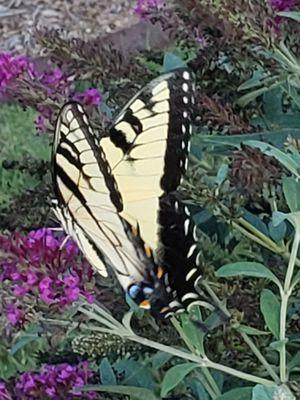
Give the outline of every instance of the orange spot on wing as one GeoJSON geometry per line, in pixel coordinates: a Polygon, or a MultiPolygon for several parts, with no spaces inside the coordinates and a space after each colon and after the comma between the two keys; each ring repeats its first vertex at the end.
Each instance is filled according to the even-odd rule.
{"type": "Polygon", "coordinates": [[[151,305],[149,301],[147,300],[142,301],[139,305],[140,308],[146,309],[150,309],[151,307],[151,305]]]}

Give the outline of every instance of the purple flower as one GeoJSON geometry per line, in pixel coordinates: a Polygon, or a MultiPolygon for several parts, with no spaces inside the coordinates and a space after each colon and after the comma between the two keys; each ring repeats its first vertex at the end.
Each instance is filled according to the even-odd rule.
{"type": "Polygon", "coordinates": [[[99,105],[102,100],[102,98],[101,94],[98,89],[94,88],[91,88],[84,91],[85,92],[75,94],[73,98],[76,101],[78,101],[84,105],[95,105],[95,106],[99,105]]]}
{"type": "Polygon", "coordinates": [[[8,391],[4,382],[0,382],[0,400],[8,400],[12,399],[8,391]]]}
{"type": "Polygon", "coordinates": [[[16,285],[13,289],[13,294],[17,297],[22,297],[26,294],[28,293],[29,289],[29,288],[24,286],[16,285]]]}
{"type": "Polygon", "coordinates": [[[77,276],[67,276],[63,278],[63,281],[66,286],[70,288],[72,288],[76,287],[79,283],[79,277],[77,276]]]}
{"type": "Polygon", "coordinates": [[[33,272],[29,271],[27,275],[27,283],[30,285],[35,285],[37,283],[38,279],[37,274],[33,272]]]}
{"type": "Polygon", "coordinates": [[[137,0],[136,6],[134,8],[134,12],[138,15],[143,19],[145,19],[148,15],[150,11],[151,8],[157,8],[162,2],[162,0],[137,0]]]}
{"type": "MultiPolygon", "coordinates": [[[[16,382],[16,395],[23,396],[15,398],[21,398],[25,400],[34,399],[47,398],[72,400],[79,397],[79,393],[75,389],[80,388],[89,383],[91,383],[94,376],[94,373],[87,362],[83,362],[73,366],[66,363],[55,365],[46,365],[38,372],[28,372],[20,375],[16,382]]],[[[80,399],[94,399],[97,397],[95,392],[80,393],[80,399]]]]}
{"type": "Polygon", "coordinates": [[[271,0],[271,5],[274,10],[279,11],[286,11],[290,10],[295,6],[296,0],[271,0]]]}
{"type": "Polygon", "coordinates": [[[31,78],[35,78],[36,72],[34,65],[27,57],[18,55],[19,56],[13,56],[12,54],[3,52],[4,53],[0,53],[0,92],[2,91],[4,93],[9,85],[17,78],[21,75],[27,75],[31,78]]]}
{"type": "Polygon", "coordinates": [[[38,115],[36,118],[35,123],[36,129],[41,132],[44,133],[47,131],[46,124],[46,120],[44,116],[42,115],[38,115]]]}
{"type": "Polygon", "coordinates": [[[16,307],[12,304],[8,306],[6,312],[6,316],[9,322],[14,326],[23,318],[23,314],[21,310],[17,307],[16,307]]]}

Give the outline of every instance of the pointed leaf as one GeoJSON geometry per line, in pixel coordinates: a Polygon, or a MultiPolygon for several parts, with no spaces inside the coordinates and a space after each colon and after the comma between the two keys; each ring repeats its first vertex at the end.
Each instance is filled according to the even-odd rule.
{"type": "Polygon", "coordinates": [[[190,372],[196,368],[199,368],[199,365],[194,363],[183,363],[185,364],[180,364],[173,367],[169,369],[164,377],[162,384],[161,393],[161,397],[165,397],[168,393],[184,380],[184,379],[190,372]]]}
{"type": "Polygon", "coordinates": [[[136,397],[137,399],[158,400],[159,400],[151,390],[143,388],[131,386],[126,386],[118,385],[114,386],[108,385],[87,385],[83,387],[85,388],[80,388],[80,391],[95,391],[107,393],[113,393],[126,395],[136,397]]]}
{"type": "Polygon", "coordinates": [[[264,317],[265,322],[269,329],[278,340],[279,338],[280,315],[280,303],[275,295],[272,291],[268,289],[264,289],[261,294],[260,301],[260,308],[262,313],[264,317]]]}
{"type": "Polygon", "coordinates": [[[276,388],[276,386],[268,386],[260,385],[261,384],[257,385],[253,388],[252,400],[274,400],[274,396],[276,388]]]}
{"type": "Polygon", "coordinates": [[[300,182],[297,182],[294,178],[290,177],[284,177],[283,180],[283,192],[287,203],[291,212],[295,212],[300,211],[300,182]]]}
{"type": "Polygon", "coordinates": [[[151,359],[152,367],[157,370],[164,366],[173,356],[171,354],[160,351],[158,351],[155,355],[151,357],[151,359]]]}
{"type": "Polygon", "coordinates": [[[218,397],[217,398],[216,400],[251,400],[252,398],[252,387],[245,387],[241,388],[237,388],[229,391],[225,393],[218,397]]]}
{"type": "Polygon", "coordinates": [[[269,335],[270,333],[271,332],[262,331],[252,327],[244,325],[238,325],[240,326],[236,329],[239,331],[245,333],[249,335],[259,335],[257,336],[265,335],[269,335]]]}
{"type": "Polygon", "coordinates": [[[163,70],[164,72],[168,72],[178,68],[182,68],[186,67],[186,64],[181,58],[174,54],[169,52],[166,52],[164,57],[163,64],[163,70]]]}
{"type": "Polygon", "coordinates": [[[99,367],[100,377],[101,383],[104,385],[114,385],[117,383],[115,375],[112,367],[110,363],[107,358],[103,358],[105,359],[102,359],[99,367]]]}
{"type": "Polygon", "coordinates": [[[300,12],[284,11],[280,12],[278,12],[277,15],[284,17],[290,18],[298,22],[300,22],[300,12]]]}
{"type": "Polygon", "coordinates": [[[247,276],[259,278],[264,278],[269,279],[277,284],[278,284],[278,280],[274,274],[267,268],[262,264],[254,262],[238,262],[234,263],[227,264],[218,269],[215,274],[219,277],[247,276]]]}

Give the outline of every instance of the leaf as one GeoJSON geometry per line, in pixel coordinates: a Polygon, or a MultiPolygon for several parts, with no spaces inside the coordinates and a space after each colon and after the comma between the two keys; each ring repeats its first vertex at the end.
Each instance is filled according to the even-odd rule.
{"type": "Polygon", "coordinates": [[[193,370],[196,368],[199,368],[199,365],[194,363],[184,363],[175,366],[169,369],[166,373],[163,380],[161,387],[161,397],[164,397],[173,389],[180,383],[181,383],[186,376],[193,370]]]}
{"type": "Polygon", "coordinates": [[[287,154],[275,147],[267,143],[262,142],[254,140],[248,140],[243,143],[248,146],[260,149],[266,155],[274,157],[279,162],[293,174],[297,177],[300,177],[300,166],[291,156],[287,154]]]}
{"type": "Polygon", "coordinates": [[[168,72],[178,68],[184,68],[186,67],[186,63],[179,57],[173,53],[167,52],[166,52],[164,56],[163,65],[163,72],[168,72]]]}
{"type": "Polygon", "coordinates": [[[269,279],[278,284],[278,280],[274,274],[267,268],[262,264],[255,262],[248,262],[239,262],[227,264],[218,269],[215,273],[217,277],[224,277],[243,276],[247,276],[259,278],[264,278],[269,279]]]}
{"type": "Polygon", "coordinates": [[[261,294],[260,301],[260,308],[264,318],[266,324],[269,329],[278,340],[279,338],[280,315],[280,303],[275,295],[272,291],[268,289],[264,289],[261,294]]]}
{"type": "Polygon", "coordinates": [[[290,18],[298,22],[300,22],[300,12],[284,11],[280,12],[278,12],[277,15],[284,17],[290,18]]]}
{"type": "Polygon", "coordinates": [[[300,182],[297,182],[294,178],[290,177],[284,177],[283,180],[283,192],[287,203],[291,212],[295,212],[300,211],[300,182]]]}
{"type": "Polygon", "coordinates": [[[252,400],[275,400],[274,395],[276,390],[276,386],[266,386],[258,384],[253,388],[252,395],[252,400]]]}
{"type": "Polygon", "coordinates": [[[154,380],[151,370],[144,365],[140,362],[130,359],[123,359],[113,364],[114,369],[120,374],[125,375],[121,383],[124,385],[147,388],[152,390],[157,386],[154,380]]]}
{"type": "Polygon", "coordinates": [[[112,393],[121,394],[125,395],[132,396],[138,399],[157,400],[159,400],[152,391],[147,389],[138,387],[130,386],[125,386],[119,385],[115,386],[107,385],[87,385],[82,388],[80,388],[80,391],[95,391],[107,393],[112,393]]]}
{"type": "Polygon", "coordinates": [[[274,226],[275,227],[276,227],[280,224],[286,219],[288,219],[288,214],[282,212],[276,211],[274,211],[272,215],[272,222],[274,226]]]}
{"type": "Polygon", "coordinates": [[[193,219],[195,223],[197,226],[206,222],[213,216],[209,210],[208,210],[205,209],[193,215],[193,219]]]}
{"type": "Polygon", "coordinates": [[[283,221],[282,221],[278,224],[275,227],[273,220],[271,221],[269,221],[268,227],[271,238],[276,242],[283,240],[286,234],[287,226],[285,222],[283,221]]]}
{"type": "Polygon", "coordinates": [[[197,379],[196,378],[192,378],[188,383],[188,385],[191,389],[193,394],[197,400],[209,400],[209,396],[206,391],[204,387],[201,382],[197,379]]]}
{"type": "Polygon", "coordinates": [[[268,74],[261,69],[257,69],[259,70],[254,71],[252,77],[243,83],[238,87],[238,91],[246,90],[259,86],[261,86],[262,82],[262,80],[268,76],[268,74]]]}
{"type": "Polygon", "coordinates": [[[241,332],[245,333],[249,335],[259,335],[257,336],[264,335],[268,335],[271,333],[264,331],[262,331],[252,327],[244,325],[243,326],[242,324],[238,326],[237,330],[241,332]]]}
{"type": "Polygon", "coordinates": [[[10,355],[12,355],[12,356],[21,349],[23,348],[30,343],[36,341],[36,340],[40,340],[40,336],[37,334],[32,334],[26,335],[25,333],[25,335],[21,337],[21,339],[16,342],[12,347],[10,350],[10,355]]]}
{"type": "Polygon", "coordinates": [[[184,333],[192,344],[197,349],[200,354],[204,354],[204,348],[203,344],[205,335],[206,335],[206,331],[204,332],[194,321],[202,322],[202,318],[200,308],[195,306],[191,308],[189,315],[183,312],[180,316],[181,326],[184,333]]]}
{"type": "Polygon", "coordinates": [[[281,351],[288,341],[288,339],[286,339],[282,340],[275,341],[271,343],[270,342],[270,347],[279,352],[281,351]]]}
{"type": "Polygon", "coordinates": [[[217,398],[216,400],[251,400],[252,396],[252,387],[245,387],[241,388],[237,388],[229,391],[225,393],[218,397],[217,398]]]}
{"type": "Polygon", "coordinates": [[[100,376],[100,380],[103,385],[114,385],[117,383],[115,375],[112,367],[110,363],[107,358],[103,358],[105,359],[102,359],[99,367],[100,376]]]}
{"type": "Polygon", "coordinates": [[[229,168],[228,164],[222,164],[219,169],[217,173],[217,175],[215,179],[215,183],[219,185],[220,185],[224,182],[228,175],[229,168]]]}
{"type": "Polygon", "coordinates": [[[173,356],[171,354],[160,351],[158,351],[151,359],[152,367],[157,370],[164,366],[173,356]]]}
{"type": "Polygon", "coordinates": [[[243,210],[243,218],[250,223],[258,230],[267,236],[269,236],[268,228],[267,227],[265,223],[257,216],[253,214],[246,210],[243,210]]]}
{"type": "Polygon", "coordinates": [[[297,351],[297,352],[289,362],[288,364],[288,368],[291,372],[293,370],[297,371],[300,371],[300,351],[297,351]]]}

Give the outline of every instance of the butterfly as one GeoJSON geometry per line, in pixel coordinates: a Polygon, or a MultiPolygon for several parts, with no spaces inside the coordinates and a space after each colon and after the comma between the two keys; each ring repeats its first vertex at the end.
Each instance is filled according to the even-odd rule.
{"type": "Polygon", "coordinates": [[[195,286],[201,277],[196,243],[195,230],[187,208],[178,199],[177,189],[186,170],[191,131],[191,116],[194,99],[191,75],[187,69],[179,69],[163,75],[152,81],[133,97],[116,118],[108,131],[108,135],[98,140],[81,105],[77,103],[68,103],[63,106],[57,119],[52,152],[52,172],[55,197],[53,205],[55,214],[65,230],[76,242],[93,267],[103,276],[107,276],[107,264],[111,266],[125,292],[141,307],[150,308],[153,313],[168,316],[182,311],[200,299],[195,286]]]}

